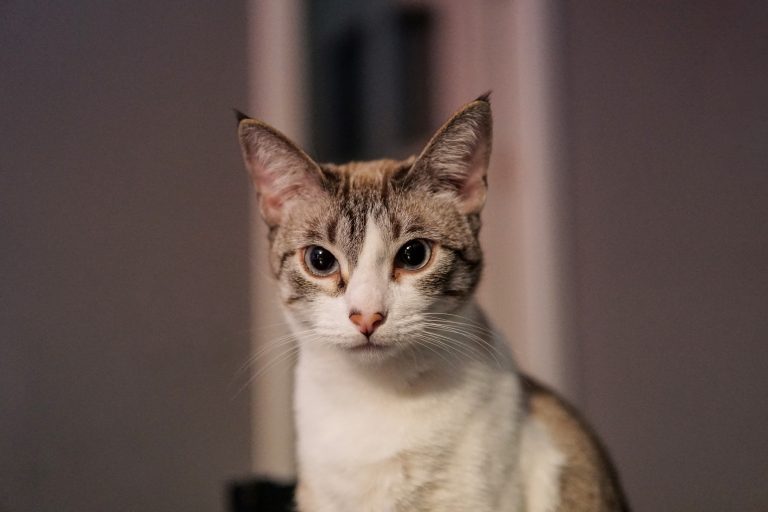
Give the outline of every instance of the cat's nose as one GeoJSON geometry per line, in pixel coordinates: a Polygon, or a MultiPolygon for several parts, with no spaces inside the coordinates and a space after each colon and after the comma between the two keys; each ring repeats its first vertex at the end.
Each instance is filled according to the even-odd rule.
{"type": "Polygon", "coordinates": [[[386,315],[379,312],[368,314],[357,311],[353,311],[349,317],[350,321],[357,326],[358,330],[363,334],[369,337],[386,319],[386,315]]]}

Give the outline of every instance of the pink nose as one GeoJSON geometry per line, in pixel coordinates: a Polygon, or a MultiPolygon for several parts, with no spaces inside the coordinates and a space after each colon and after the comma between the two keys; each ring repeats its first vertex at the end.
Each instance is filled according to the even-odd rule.
{"type": "Polygon", "coordinates": [[[378,312],[370,314],[364,314],[360,312],[354,311],[349,316],[350,321],[357,326],[358,330],[365,335],[369,336],[382,324],[383,324],[386,318],[383,314],[378,312]]]}

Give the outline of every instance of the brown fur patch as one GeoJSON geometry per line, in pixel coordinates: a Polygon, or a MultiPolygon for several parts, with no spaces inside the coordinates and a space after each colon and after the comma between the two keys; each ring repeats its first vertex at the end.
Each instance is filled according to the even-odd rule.
{"type": "Polygon", "coordinates": [[[528,411],[545,426],[558,449],[563,453],[566,459],[561,472],[559,512],[623,512],[629,510],[616,473],[612,466],[605,450],[595,435],[573,408],[548,389],[528,377],[524,376],[523,383],[528,411]]]}

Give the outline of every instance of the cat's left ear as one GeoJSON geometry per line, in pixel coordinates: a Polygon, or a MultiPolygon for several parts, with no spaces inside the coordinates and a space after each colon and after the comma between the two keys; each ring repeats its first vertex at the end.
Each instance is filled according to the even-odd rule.
{"type": "Polygon", "coordinates": [[[490,103],[487,94],[466,105],[439,129],[416,160],[408,176],[411,186],[428,187],[430,191],[437,193],[449,193],[456,197],[461,211],[467,214],[479,212],[484,205],[487,187],[486,176],[490,157],[492,137],[492,119],[490,103]]]}

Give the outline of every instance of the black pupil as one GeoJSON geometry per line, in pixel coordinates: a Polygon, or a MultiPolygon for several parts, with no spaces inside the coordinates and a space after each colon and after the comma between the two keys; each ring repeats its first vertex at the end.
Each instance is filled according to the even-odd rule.
{"type": "Polygon", "coordinates": [[[321,247],[315,247],[311,249],[310,258],[311,265],[317,270],[322,272],[329,271],[333,266],[335,262],[335,257],[327,250],[321,247]]]}
{"type": "Polygon", "coordinates": [[[404,266],[411,267],[416,267],[424,263],[427,255],[427,250],[424,242],[417,240],[406,243],[399,251],[399,260],[404,266]]]}

